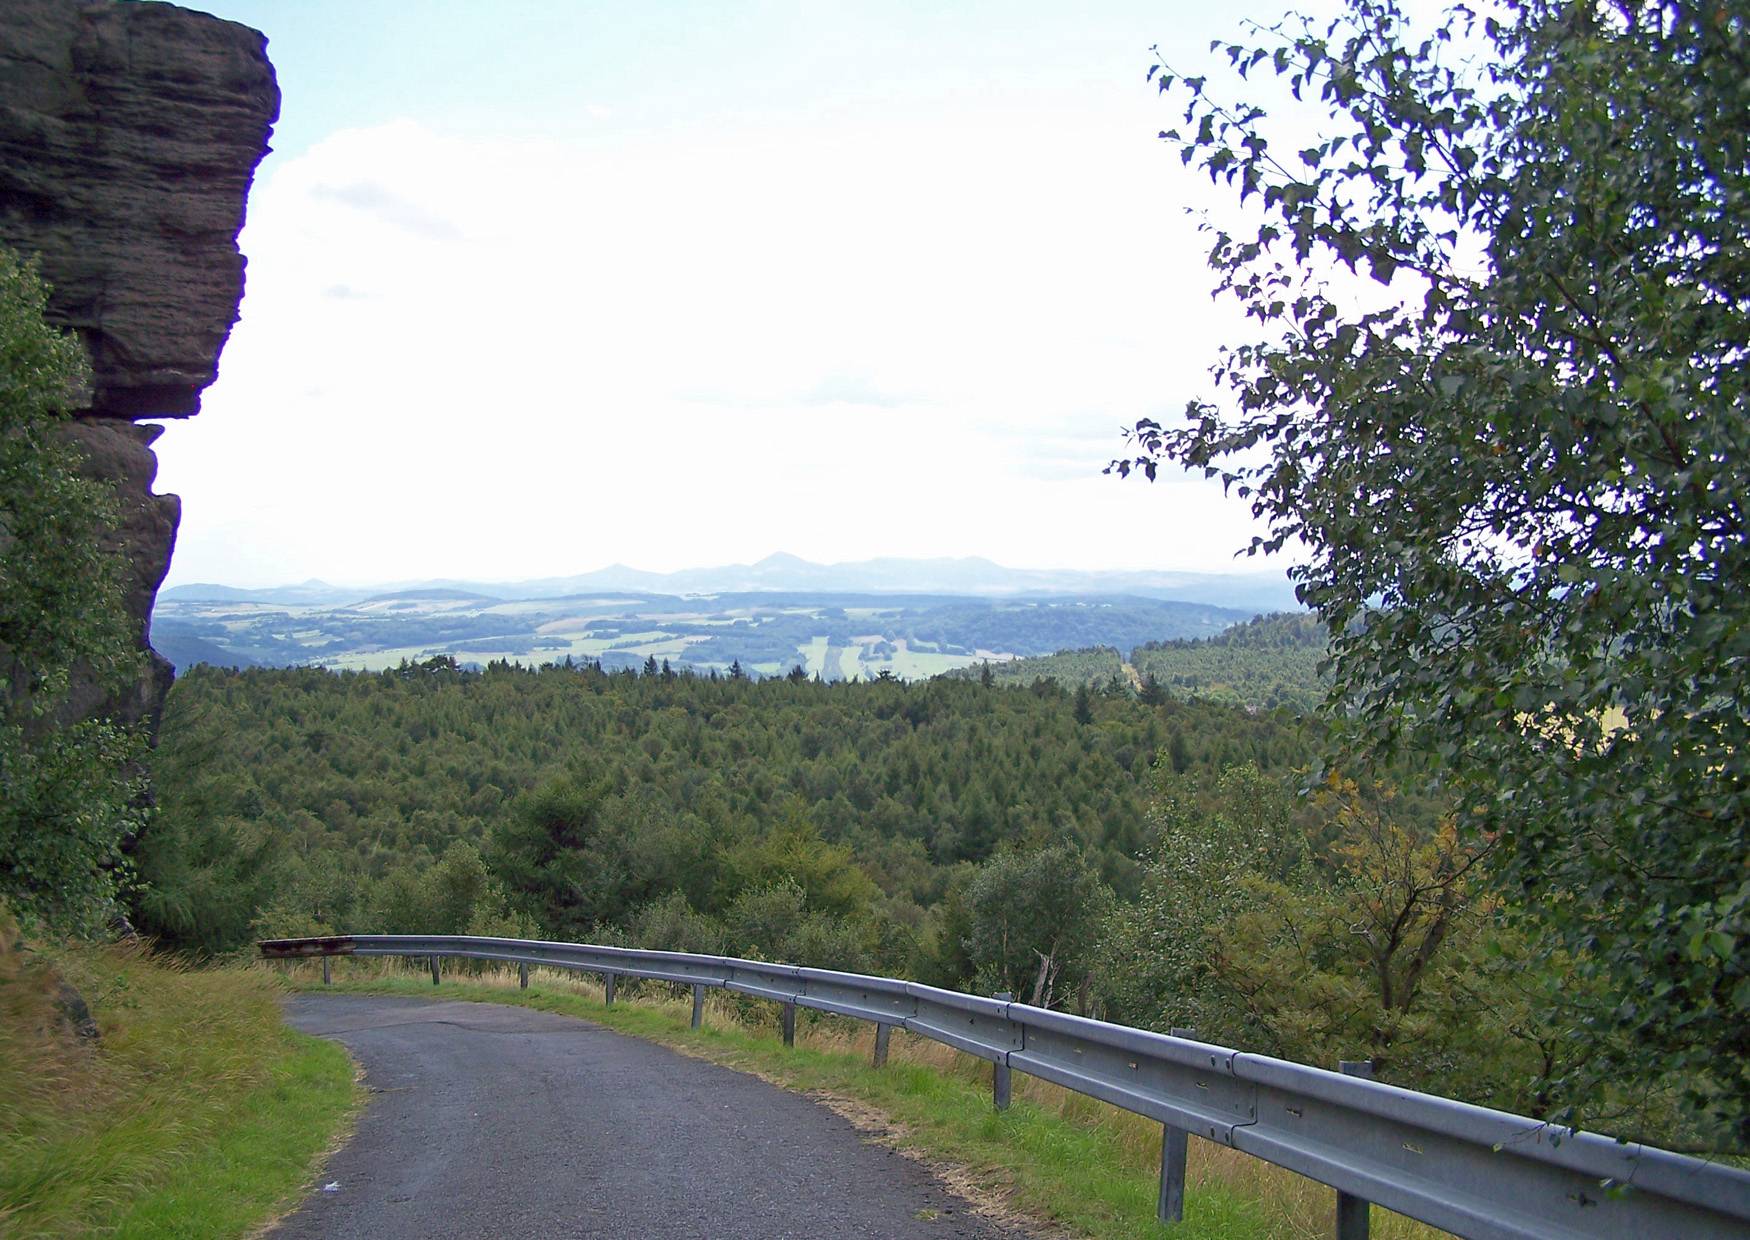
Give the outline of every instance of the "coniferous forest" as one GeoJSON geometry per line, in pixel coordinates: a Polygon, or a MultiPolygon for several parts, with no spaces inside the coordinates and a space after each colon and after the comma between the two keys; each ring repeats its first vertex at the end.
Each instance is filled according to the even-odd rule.
{"type": "MultiPolygon", "coordinates": [[[[1316,1063],[1368,1055],[1383,1078],[1521,1110],[1539,1107],[1541,1082],[1578,1066],[1565,1022],[1582,1019],[1589,996],[1531,960],[1509,909],[1473,876],[1480,851],[1439,804],[1398,793],[1391,779],[1315,770],[1320,740],[1291,710],[1264,711],[1113,683],[1003,685],[983,676],[825,684],[800,674],[767,680],[559,665],[468,670],[440,657],[381,673],[195,667],[173,689],[155,762],[159,808],[137,855],[136,918],[165,945],[200,955],[247,952],[254,937],[340,932],[490,933],[725,953],[896,975],[1161,1029],[1189,1025],[1210,1039],[1316,1063]]],[[[1605,1104],[1619,1127],[1671,1135],[1675,1112],[1658,1080],[1641,1080],[1605,1104]]]]}
{"type": "Polygon", "coordinates": [[[1319,665],[1329,657],[1327,629],[1311,613],[1280,613],[1238,624],[1206,640],[1171,640],[1147,643],[1134,649],[1131,657],[1138,676],[1145,684],[1152,679],[1161,690],[1258,709],[1288,708],[1300,714],[1315,711],[1330,686],[1319,665]]]}
{"type": "Polygon", "coordinates": [[[146,924],[175,946],[222,953],[264,930],[414,928],[423,909],[394,903],[432,863],[477,855],[497,875],[526,865],[533,817],[578,819],[548,827],[593,849],[589,888],[542,903],[523,890],[503,906],[534,914],[545,932],[571,934],[631,925],[649,902],[681,893],[695,913],[719,916],[748,891],[809,869],[860,897],[834,896],[829,912],[855,915],[884,949],[862,963],[911,964],[892,944],[931,941],[943,895],[958,875],[1007,847],[1072,846],[1116,893],[1136,894],[1151,768],[1160,753],[1180,769],[1251,765],[1278,772],[1305,762],[1305,747],[1291,723],[1201,703],[1145,707],[1127,693],[1072,693],[1048,681],[1014,692],[958,680],[823,684],[813,680],[603,672],[596,664],[530,670],[503,663],[472,673],[442,659],[373,675],[307,669],[193,670],[175,684],[156,761],[159,815],[141,855],[146,924]]]}

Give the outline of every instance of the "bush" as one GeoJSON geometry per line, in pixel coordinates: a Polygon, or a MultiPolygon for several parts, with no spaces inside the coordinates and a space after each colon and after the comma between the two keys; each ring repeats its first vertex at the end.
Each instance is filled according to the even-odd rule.
{"type": "Polygon", "coordinates": [[[125,875],[117,846],[140,827],[140,735],[106,720],[84,718],[74,690],[84,697],[114,692],[138,676],[139,658],[123,602],[121,561],[104,546],[116,510],[111,488],[80,475],[80,456],[63,434],[71,410],[89,379],[79,342],[52,329],[44,318],[48,292],[33,267],[0,250],[0,681],[7,689],[0,701],[0,897],[9,898],[21,919],[71,930],[91,930],[108,917],[125,875]]]}

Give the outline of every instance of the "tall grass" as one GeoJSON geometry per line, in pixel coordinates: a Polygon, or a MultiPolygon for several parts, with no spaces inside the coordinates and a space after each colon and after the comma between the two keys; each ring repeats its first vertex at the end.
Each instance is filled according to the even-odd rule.
{"type": "MultiPolygon", "coordinates": [[[[605,1007],[602,987],[585,974],[532,968],[529,990],[520,990],[514,968],[447,962],[443,987],[434,991],[427,972],[394,959],[334,960],[335,988],[516,1003],[591,1019],[760,1076],[781,1085],[825,1095],[862,1124],[884,1128],[891,1142],[956,1170],[951,1179],[1000,1210],[1006,1207],[1087,1236],[1307,1240],[1332,1235],[1336,1195],[1329,1188],[1231,1149],[1193,1137],[1189,1144],[1185,1224],[1170,1231],[1153,1222],[1162,1134],[1159,1124],[1020,1072],[1013,1073],[1013,1109],[1000,1117],[991,1110],[989,1064],[940,1044],[894,1029],[886,1069],[871,1068],[872,1026],[859,1022],[799,1011],[794,1052],[780,1045],[776,1005],[716,990],[708,990],[703,1030],[690,1031],[691,992],[652,983],[620,982],[614,1007],[605,1007]]],[[[1375,1206],[1372,1234],[1380,1240],[1431,1240],[1446,1233],[1375,1206]]],[[[319,964],[277,965],[299,986],[321,989],[319,964]]]]}
{"type": "Polygon", "coordinates": [[[352,1067],[342,1048],[286,1030],[279,1009],[280,984],[264,973],[245,969],[188,970],[137,947],[57,947],[41,953],[21,951],[8,925],[0,924],[0,1235],[19,1238],[82,1235],[227,1236],[251,1230],[296,1196],[356,1106],[352,1067]],[[55,1009],[56,969],[89,1001],[102,1035],[95,1041],[76,1037],[55,1009]]]}

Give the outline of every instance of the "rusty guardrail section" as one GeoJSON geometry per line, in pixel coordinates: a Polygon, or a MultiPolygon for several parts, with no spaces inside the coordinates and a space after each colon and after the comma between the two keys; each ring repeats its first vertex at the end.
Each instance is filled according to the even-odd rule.
{"type": "MultiPolygon", "coordinates": [[[[695,1027],[706,987],[721,988],[783,1004],[785,1041],[793,1042],[795,1008],[804,1007],[876,1024],[876,1062],[884,1060],[889,1028],[902,1028],[992,1062],[996,1104],[1007,1106],[1010,1070],[1020,1070],[1161,1122],[1167,1128],[1159,1214],[1176,1222],[1183,1189],[1183,1131],[1232,1147],[1331,1186],[1352,1202],[1373,1202],[1463,1236],[1487,1240],[1592,1240],[1600,1236],[1734,1238],[1750,1237],[1750,1172],[1339,1073],[1172,1036],[892,979],[723,957],[550,942],[460,936],[359,935],[262,941],[266,959],[324,958],[340,955],[428,957],[436,984],[444,956],[519,964],[525,986],[529,965],[589,972],[602,976],[610,1004],[618,977],[648,978],[693,987],[695,1027]]],[[[1338,1240],[1366,1236],[1366,1209],[1339,1209],[1338,1240]]]]}

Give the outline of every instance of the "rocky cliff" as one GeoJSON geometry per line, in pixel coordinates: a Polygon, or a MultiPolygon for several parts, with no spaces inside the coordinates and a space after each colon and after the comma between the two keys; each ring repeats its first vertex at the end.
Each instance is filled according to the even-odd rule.
{"type": "MultiPolygon", "coordinates": [[[[115,481],[126,516],[117,536],[132,567],[129,605],[147,650],[152,603],[169,563],[180,512],[177,497],[153,493],[156,427],[139,425],[140,419],[190,416],[198,411],[202,390],[216,378],[219,353],[238,314],[245,262],[236,244],[251,181],[279,111],[279,92],[260,32],[168,4],[80,0],[0,0],[0,245],[39,257],[42,274],[52,287],[51,318],[78,331],[91,355],[95,382],[74,430],[93,473],[115,481]]],[[[153,672],[128,701],[106,705],[123,718],[155,720],[168,684],[169,666],[153,655],[153,672]]]]}

